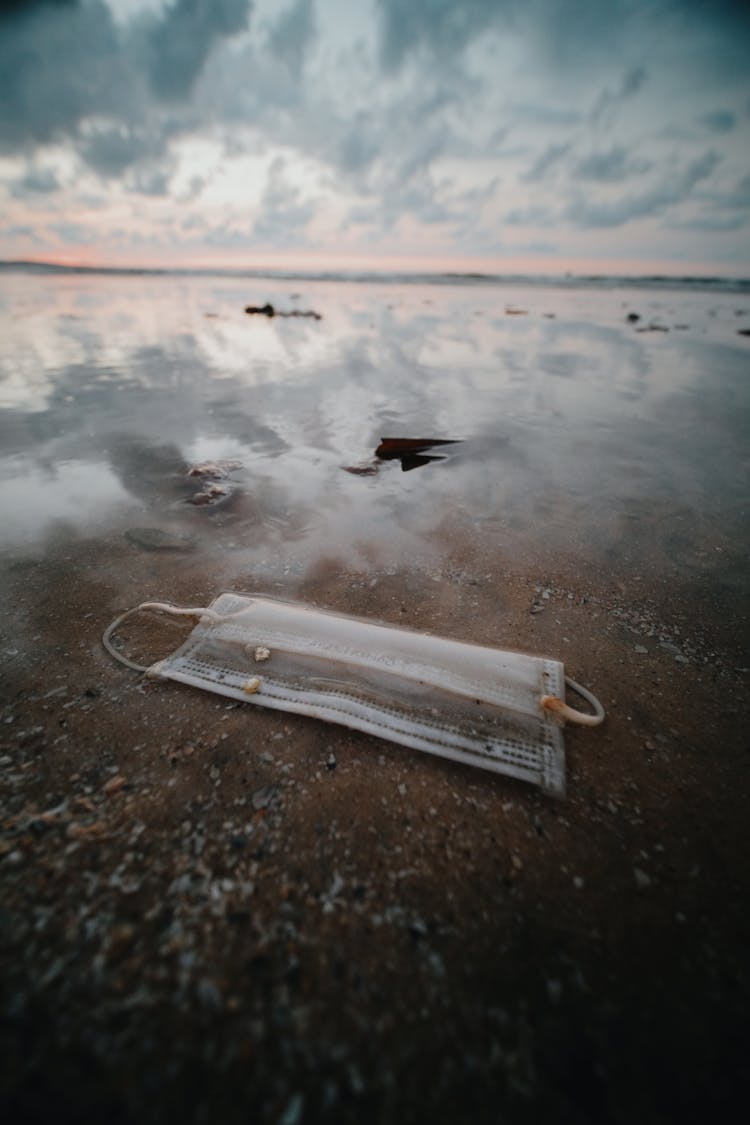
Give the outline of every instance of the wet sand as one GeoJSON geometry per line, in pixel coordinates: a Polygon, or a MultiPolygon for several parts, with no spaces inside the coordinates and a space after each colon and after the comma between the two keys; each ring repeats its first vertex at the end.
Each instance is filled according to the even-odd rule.
{"type": "MultiPolygon", "coordinates": [[[[332,558],[286,594],[398,623],[562,657],[571,672],[597,689],[609,715],[602,729],[566,731],[569,797],[562,803],[509,779],[484,774],[307,719],[243,707],[179,685],[149,682],[108,660],[98,643],[106,615],[122,608],[95,541],[82,541],[65,560],[27,559],[10,574],[16,608],[34,633],[19,676],[3,683],[4,1091],[12,1117],[233,1120],[423,1120],[671,1120],[730,1104],[739,1091],[747,999],[747,752],[740,640],[733,623],[706,628],[693,590],[660,590],[589,581],[575,572],[545,573],[541,583],[489,560],[473,567],[461,552],[434,576],[348,571],[332,558]]],[[[108,570],[130,567],[133,586],[167,589],[178,603],[211,593],[213,575],[157,558],[118,557],[107,544],[108,570]]],[[[174,645],[184,630],[147,621],[129,636],[149,652],[174,645]]],[[[246,588],[260,588],[263,576],[247,574],[246,588]]]]}
{"type": "MultiPolygon", "coordinates": [[[[98,528],[53,521],[41,535],[7,544],[2,557],[2,617],[0,898],[3,950],[2,1094],[8,1120],[221,1121],[486,1121],[657,1122],[696,1120],[729,1110],[746,1091],[748,891],[747,594],[738,526],[686,509],[690,530],[678,538],[679,507],[654,503],[616,513],[624,527],[581,551],[582,525],[570,537],[517,521],[477,523],[479,503],[465,509],[448,487],[444,509],[383,525],[393,533],[307,538],[292,516],[276,559],[273,536],[252,549],[232,545],[238,524],[217,519],[189,552],[145,549],[123,533],[136,523],[172,527],[172,498],[134,521],[131,511],[98,528]],[[313,720],[246,707],[194,689],[147,680],[113,662],[100,646],[101,631],[115,615],[146,597],[198,605],[225,589],[258,590],[436,633],[557,657],[601,698],[608,715],[602,728],[566,730],[568,799],[559,802],[522,783],[455,765],[313,720]]],[[[145,617],[127,633],[134,655],[156,660],[184,637],[186,626],[145,617]]],[[[247,525],[261,529],[284,515],[264,493],[247,525]]],[[[343,480],[379,504],[381,480],[349,479],[343,480]]]]}

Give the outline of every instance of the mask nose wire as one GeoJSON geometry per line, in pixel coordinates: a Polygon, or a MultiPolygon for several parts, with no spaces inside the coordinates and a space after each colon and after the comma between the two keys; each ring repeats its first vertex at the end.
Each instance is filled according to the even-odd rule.
{"type": "Polygon", "coordinates": [[[541,700],[541,706],[546,710],[554,713],[563,719],[580,725],[593,726],[599,725],[605,718],[604,708],[597,698],[586,688],[570,677],[565,676],[565,682],[568,687],[588,702],[593,708],[594,714],[583,712],[571,707],[556,696],[543,696],[541,700]]]}
{"type": "Polygon", "coordinates": [[[114,647],[111,638],[119,626],[127,619],[143,610],[150,609],[161,611],[174,616],[186,616],[204,619],[217,623],[225,619],[223,616],[205,607],[180,607],[160,602],[144,602],[120,615],[107,627],[102,636],[102,643],[107,652],[119,662],[135,671],[147,672],[151,666],[138,664],[125,656],[114,647]]]}

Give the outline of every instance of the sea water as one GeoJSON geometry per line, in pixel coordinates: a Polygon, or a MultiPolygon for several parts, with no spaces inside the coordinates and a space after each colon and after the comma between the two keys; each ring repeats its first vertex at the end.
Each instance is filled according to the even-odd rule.
{"type": "Polygon", "coordinates": [[[546,565],[561,557],[635,569],[656,565],[722,572],[722,581],[740,580],[746,541],[750,337],[750,296],[739,286],[536,283],[486,279],[358,281],[175,274],[39,273],[5,270],[0,277],[0,514],[4,552],[39,550],[53,537],[58,551],[68,538],[117,536],[135,528],[157,528],[221,555],[235,551],[273,573],[308,567],[324,553],[362,561],[440,558],[452,538],[546,565]],[[207,461],[234,460],[221,503],[197,506],[184,477],[190,466],[207,461]],[[416,468],[374,458],[383,437],[455,439],[416,468]],[[316,310],[322,318],[247,316],[244,306],[268,301],[280,312],[316,310]]]}

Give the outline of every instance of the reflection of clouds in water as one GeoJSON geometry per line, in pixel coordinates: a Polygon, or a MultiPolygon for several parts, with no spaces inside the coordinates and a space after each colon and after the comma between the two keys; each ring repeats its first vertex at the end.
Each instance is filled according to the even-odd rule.
{"type": "Polygon", "coordinates": [[[12,477],[0,480],[0,512],[2,516],[3,538],[7,542],[35,536],[53,521],[67,520],[76,525],[96,526],[112,517],[113,512],[127,504],[129,494],[106,464],[90,462],[57,463],[52,471],[21,461],[12,477]]]}
{"type": "MultiPolygon", "coordinates": [[[[40,354],[36,352],[25,355],[23,363],[3,364],[3,368],[0,372],[0,411],[23,409],[28,412],[41,412],[48,409],[49,400],[54,390],[55,382],[53,374],[45,368],[40,354]]],[[[9,346],[6,340],[4,346],[9,346]]]]}
{"type": "Polygon", "coordinates": [[[106,439],[107,456],[112,470],[130,495],[151,507],[169,502],[175,497],[177,483],[184,478],[186,466],[178,446],[171,443],[156,445],[125,434],[121,434],[106,439]]]}
{"type": "Polygon", "coordinates": [[[53,488],[29,487],[26,520],[50,520],[56,507],[74,519],[86,516],[85,481],[91,481],[91,512],[129,497],[158,517],[181,521],[206,542],[231,540],[250,553],[275,546],[313,555],[333,545],[342,552],[377,542],[381,551],[397,552],[440,525],[449,510],[464,512],[468,527],[520,525],[548,545],[557,537],[619,535],[609,515],[625,497],[716,494],[717,484],[731,488],[738,441],[725,442],[748,392],[737,376],[737,353],[727,349],[729,378],[710,375],[716,348],[697,360],[695,339],[637,336],[625,325],[621,294],[514,293],[512,303],[530,307],[526,317],[505,317],[508,293],[487,288],[433,290],[428,308],[423,287],[309,285],[297,304],[321,310],[323,321],[248,319],[241,310],[249,300],[271,299],[278,308],[291,306],[287,286],[209,279],[22,279],[17,300],[6,303],[0,408],[0,438],[6,451],[25,459],[0,461],[1,511],[16,508],[24,477],[55,482],[53,488]],[[341,468],[371,458],[382,436],[463,438],[444,461],[404,475],[397,464],[384,466],[374,479],[353,477],[341,468]],[[184,470],[189,461],[225,458],[243,461],[232,503],[214,513],[192,509],[185,503],[184,470]],[[713,398],[726,403],[726,387],[732,387],[732,407],[712,409],[713,398]],[[557,320],[540,315],[554,302],[557,320]]]}
{"type": "Polygon", "coordinates": [[[337,341],[332,338],[332,327],[329,323],[323,331],[319,325],[296,319],[289,321],[274,319],[244,317],[241,321],[238,315],[210,321],[211,331],[201,331],[199,343],[203,359],[209,364],[219,377],[232,376],[251,386],[260,381],[264,381],[281,367],[288,372],[319,366],[332,357],[337,341]]]}

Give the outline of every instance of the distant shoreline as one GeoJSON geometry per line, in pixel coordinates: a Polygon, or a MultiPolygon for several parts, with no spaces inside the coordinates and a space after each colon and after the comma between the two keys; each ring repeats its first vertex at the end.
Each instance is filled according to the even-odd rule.
{"type": "Polygon", "coordinates": [[[84,266],[22,260],[0,260],[0,273],[18,272],[42,275],[79,275],[133,277],[221,277],[237,279],[256,279],[343,283],[422,285],[524,285],[543,288],[575,287],[599,289],[629,288],[670,289],[731,293],[750,295],[750,278],[711,276],[649,274],[645,275],[579,274],[566,273],[558,275],[479,272],[409,272],[366,270],[303,270],[264,268],[84,266]]]}

